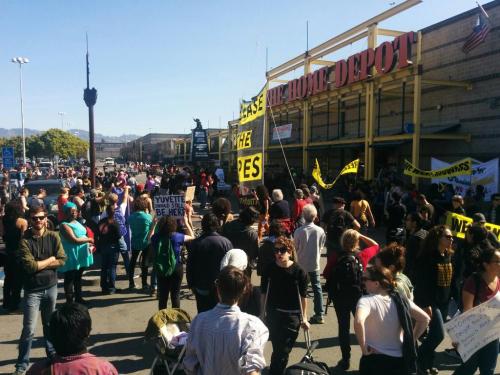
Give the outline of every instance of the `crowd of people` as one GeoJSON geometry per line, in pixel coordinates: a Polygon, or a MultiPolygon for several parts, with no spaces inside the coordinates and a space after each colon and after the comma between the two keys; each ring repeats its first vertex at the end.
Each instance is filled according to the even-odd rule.
{"type": "MultiPolygon", "coordinates": [[[[21,305],[21,290],[24,289],[24,317],[15,374],[22,374],[29,369],[30,351],[40,309],[48,361],[34,365],[28,373],[39,374],[52,363],[61,373],[76,374],[86,368],[102,368],[102,373],[116,373],[113,366],[86,353],[85,340],[90,333],[90,321],[82,291],[82,275],[100,257],[100,285],[103,295],[124,292],[115,285],[119,256],[123,259],[130,290],[138,289],[134,279],[136,266],[140,266],[142,290],[158,298],[158,309],[182,307],[180,292],[185,272],[188,287],[195,296],[198,315],[194,318],[186,347],[184,369],[188,374],[258,373],[267,366],[263,354],[265,341],[273,343],[269,374],[283,374],[300,330],[309,330],[311,324],[325,324],[325,311],[332,303],[336,314],[341,359],[336,365],[341,371],[351,368],[350,321],[354,316],[354,330],[362,355],[359,367],[360,374],[437,374],[436,349],[444,338],[444,322],[498,295],[500,288],[500,246],[497,235],[487,230],[484,223],[500,224],[500,194],[493,194],[490,202],[485,202],[480,187],[465,198],[455,194],[448,187],[440,192],[433,186],[426,195],[411,185],[404,186],[387,180],[373,188],[373,184],[347,184],[331,198],[314,185],[299,183],[295,189],[259,185],[242,201],[237,183],[230,190],[218,191],[217,174],[170,166],[159,175],[148,173],[144,185],[124,171],[99,173],[94,188],[87,183],[88,175],[67,171],[57,202],[57,217],[50,217],[43,199],[28,199],[31,192],[22,189],[18,198],[3,200],[3,233],[6,251],[4,295],[3,306],[8,312],[17,313],[21,305]],[[183,194],[189,185],[195,185],[202,215],[201,232],[193,224],[193,201],[185,201],[183,218],[156,217],[153,205],[154,194],[183,194]],[[466,230],[465,239],[460,239],[443,223],[446,211],[472,216],[473,222],[466,230]],[[56,310],[58,273],[63,274],[66,303],[56,310]],[[379,227],[385,228],[385,247],[379,244],[372,236],[379,227]],[[314,315],[309,316],[307,292],[311,285],[314,315]],[[67,330],[71,345],[64,346],[61,330],[67,330]],[[260,277],[260,285],[251,285],[253,271],[260,277]],[[323,251],[327,257],[326,267],[320,267],[323,251]]],[[[495,340],[482,348],[455,370],[456,375],[473,374],[479,368],[481,375],[494,374],[500,344],[495,340]]],[[[456,347],[446,351],[453,356],[456,347]]]]}

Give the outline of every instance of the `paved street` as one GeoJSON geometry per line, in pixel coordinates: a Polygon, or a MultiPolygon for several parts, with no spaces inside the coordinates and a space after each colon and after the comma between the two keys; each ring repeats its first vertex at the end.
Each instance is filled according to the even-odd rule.
{"type": "MultiPolygon", "coordinates": [[[[84,298],[91,301],[90,311],[93,321],[90,351],[111,361],[117,368],[121,374],[147,374],[154,357],[154,348],[144,340],[143,334],[148,320],[157,310],[157,301],[148,295],[138,292],[101,296],[98,280],[99,271],[94,268],[85,273],[84,298]]],[[[325,325],[312,325],[311,338],[319,341],[319,346],[315,353],[315,358],[325,362],[333,368],[340,358],[334,309],[330,305],[325,325]]],[[[12,373],[17,353],[17,341],[22,327],[22,315],[1,315],[0,320],[1,333],[0,374],[12,373]]],[[[194,297],[183,283],[181,306],[194,318],[196,312],[194,297]]],[[[41,324],[38,325],[32,352],[32,360],[35,361],[44,357],[41,324]]],[[[351,370],[345,373],[357,374],[360,351],[353,333],[351,339],[353,349],[352,354],[351,370]]],[[[304,337],[302,332],[290,357],[290,364],[298,361],[305,352],[304,337]]],[[[455,366],[447,356],[441,354],[437,358],[442,374],[451,374],[455,366]]],[[[128,286],[122,264],[120,264],[118,272],[120,276],[117,286],[124,289],[128,286]]],[[[451,345],[447,338],[439,347],[439,353],[451,345]]],[[[58,302],[62,303],[64,299],[62,284],[60,284],[58,302]]],[[[266,347],[266,359],[270,360],[271,346],[269,342],[266,347]]],[[[312,315],[312,299],[309,299],[309,314],[312,315]]],[[[258,277],[254,276],[253,281],[254,285],[259,283],[258,277]]],[[[343,374],[344,372],[334,369],[334,374],[343,374]]],[[[140,285],[140,280],[136,278],[136,283],[140,285]]]]}

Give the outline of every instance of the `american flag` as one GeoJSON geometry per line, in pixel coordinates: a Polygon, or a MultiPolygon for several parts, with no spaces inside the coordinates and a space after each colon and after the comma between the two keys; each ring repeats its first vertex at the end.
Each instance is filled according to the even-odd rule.
{"type": "Polygon", "coordinates": [[[484,41],[490,30],[490,25],[489,18],[482,6],[478,4],[479,13],[477,19],[476,24],[471,34],[467,38],[462,48],[463,53],[468,53],[484,41]]]}

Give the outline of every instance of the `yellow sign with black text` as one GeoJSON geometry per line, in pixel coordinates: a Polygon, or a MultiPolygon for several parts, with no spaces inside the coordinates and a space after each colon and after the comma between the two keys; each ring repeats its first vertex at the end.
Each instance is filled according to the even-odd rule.
{"type": "Polygon", "coordinates": [[[242,125],[246,124],[264,115],[265,113],[266,107],[267,89],[267,85],[265,85],[258,95],[253,98],[249,101],[243,101],[240,105],[240,120],[239,124],[242,125]]]}
{"type": "Polygon", "coordinates": [[[406,175],[418,177],[423,178],[432,178],[449,177],[463,175],[472,175],[472,161],[470,158],[466,158],[451,165],[445,168],[435,170],[425,171],[427,170],[422,170],[416,167],[410,162],[407,160],[405,160],[404,174],[406,175]]]}
{"type": "MultiPolygon", "coordinates": [[[[446,224],[450,229],[452,231],[453,235],[459,238],[465,238],[465,234],[467,227],[473,223],[473,219],[466,216],[450,212],[447,212],[446,217],[446,224]]],[[[484,223],[485,228],[492,232],[500,239],[500,225],[496,225],[491,223],[484,223]]]]}
{"type": "Polygon", "coordinates": [[[247,149],[252,147],[252,130],[247,130],[249,131],[244,131],[237,134],[237,139],[236,143],[237,147],[237,150],[247,149]]]}
{"type": "Polygon", "coordinates": [[[241,156],[237,157],[238,173],[240,182],[260,180],[262,179],[263,163],[263,153],[256,153],[256,154],[241,156]]]}
{"type": "Polygon", "coordinates": [[[315,165],[312,172],[313,177],[320,187],[324,189],[331,189],[335,184],[339,178],[341,176],[345,174],[357,174],[359,165],[359,158],[345,165],[339,174],[332,183],[328,184],[325,183],[322,178],[319,164],[317,158],[315,161],[315,165]]]}

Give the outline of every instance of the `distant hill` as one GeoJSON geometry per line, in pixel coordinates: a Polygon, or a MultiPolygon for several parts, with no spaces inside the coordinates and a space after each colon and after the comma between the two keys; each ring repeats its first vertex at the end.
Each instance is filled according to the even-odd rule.
{"type": "MultiPolygon", "coordinates": [[[[118,143],[127,142],[134,140],[140,137],[139,135],[131,134],[126,134],[119,136],[107,136],[99,133],[95,133],[95,142],[100,142],[104,140],[104,142],[114,142],[118,143]]],[[[0,128],[0,138],[8,138],[22,135],[22,128],[11,128],[13,129],[0,128]]],[[[67,131],[73,134],[86,141],[88,141],[88,131],[80,129],[69,129],[67,131]]],[[[33,129],[25,128],[25,136],[37,135],[43,132],[38,130],[33,129]]]]}

